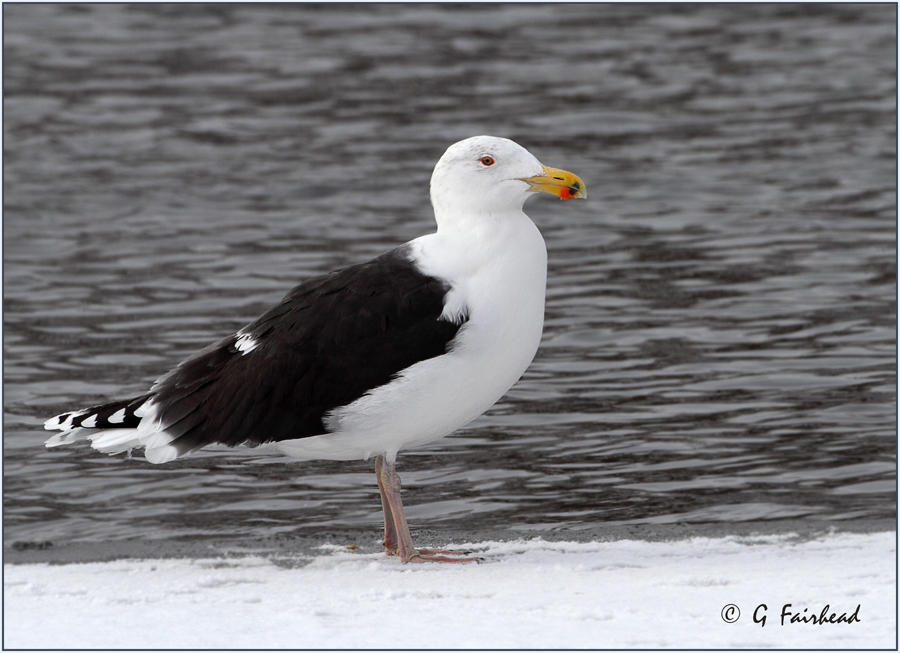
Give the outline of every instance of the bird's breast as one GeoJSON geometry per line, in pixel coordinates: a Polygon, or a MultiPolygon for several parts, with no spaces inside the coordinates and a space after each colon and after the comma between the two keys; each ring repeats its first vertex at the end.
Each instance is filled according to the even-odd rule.
{"type": "Polygon", "coordinates": [[[425,272],[443,278],[450,288],[445,298],[445,314],[465,314],[468,318],[451,345],[453,354],[462,358],[474,369],[480,370],[480,379],[473,379],[473,383],[490,386],[483,389],[484,396],[492,396],[491,404],[517,381],[531,362],[540,342],[543,325],[547,258],[546,247],[538,229],[523,213],[524,220],[512,221],[494,233],[482,233],[469,239],[453,234],[449,238],[438,232],[412,251],[419,251],[419,264],[425,272]]]}

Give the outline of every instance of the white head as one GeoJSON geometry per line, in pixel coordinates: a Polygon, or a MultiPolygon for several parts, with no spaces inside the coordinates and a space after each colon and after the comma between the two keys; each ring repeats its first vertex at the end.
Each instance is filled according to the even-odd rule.
{"type": "Polygon", "coordinates": [[[459,216],[485,216],[520,212],[531,192],[547,192],[563,199],[586,198],[584,182],[573,173],[546,167],[526,149],[509,139],[489,136],[474,136],[451,145],[437,163],[431,178],[431,201],[440,227],[442,217],[459,216]]]}

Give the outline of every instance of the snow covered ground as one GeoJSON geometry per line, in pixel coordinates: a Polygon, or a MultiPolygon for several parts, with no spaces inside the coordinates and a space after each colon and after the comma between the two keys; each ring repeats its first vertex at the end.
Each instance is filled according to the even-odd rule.
{"type": "MultiPolygon", "coordinates": [[[[698,538],[675,541],[549,542],[538,540],[468,544],[486,559],[481,565],[402,565],[394,558],[325,546],[319,555],[292,561],[253,558],[125,560],[104,563],[5,565],[4,644],[6,648],[194,648],[331,648],[340,647],[395,648],[735,647],[821,648],[896,647],[895,533],[841,534],[805,541],[785,536],[698,538]],[[828,604],[835,613],[851,615],[859,604],[858,622],[817,625],[809,623],[780,624],[781,609],[789,602],[794,613],[817,614],[828,604]],[[741,615],[734,624],[725,622],[722,609],[730,603],[738,607],[741,615]],[[761,604],[767,604],[765,627],[753,622],[753,612],[761,604]]],[[[725,609],[724,616],[733,619],[737,612],[725,609]]]]}

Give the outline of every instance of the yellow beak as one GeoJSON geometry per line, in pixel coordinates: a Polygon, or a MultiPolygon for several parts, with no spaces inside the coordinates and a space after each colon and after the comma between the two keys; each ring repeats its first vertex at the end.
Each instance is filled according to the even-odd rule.
{"type": "Polygon", "coordinates": [[[587,197],[586,187],[583,181],[575,174],[564,170],[544,166],[542,175],[520,179],[528,183],[532,192],[545,192],[556,196],[564,200],[587,197]]]}

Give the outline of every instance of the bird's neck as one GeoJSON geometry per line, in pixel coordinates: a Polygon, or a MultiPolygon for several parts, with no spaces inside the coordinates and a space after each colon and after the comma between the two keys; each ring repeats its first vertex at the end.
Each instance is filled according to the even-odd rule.
{"type": "Polygon", "coordinates": [[[538,228],[521,209],[503,213],[456,215],[444,221],[436,210],[438,225],[437,232],[413,241],[415,251],[419,253],[420,258],[431,271],[444,278],[458,278],[473,274],[487,266],[503,265],[507,259],[531,259],[540,267],[540,260],[546,261],[546,248],[538,228]]]}
{"type": "Polygon", "coordinates": [[[435,207],[435,218],[438,233],[449,238],[477,241],[501,238],[516,230],[524,228],[531,223],[530,219],[523,211],[521,207],[512,208],[508,206],[493,208],[481,206],[478,210],[473,210],[467,207],[454,205],[453,207],[435,207]]]}

